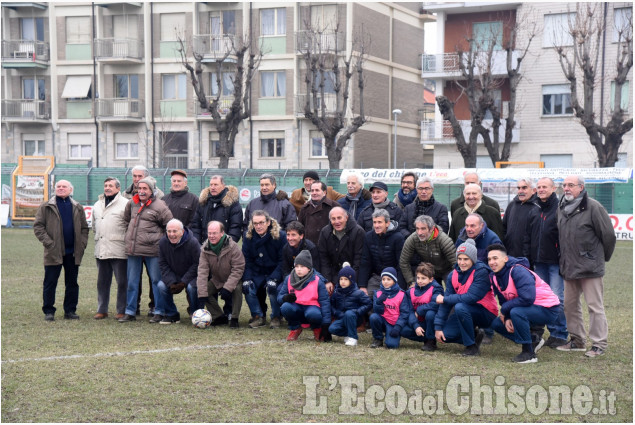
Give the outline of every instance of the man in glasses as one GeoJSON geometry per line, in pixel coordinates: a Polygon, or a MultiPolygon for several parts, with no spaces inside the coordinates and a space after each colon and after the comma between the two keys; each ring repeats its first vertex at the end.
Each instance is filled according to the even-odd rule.
{"type": "Polygon", "coordinates": [[[422,215],[426,215],[432,218],[437,225],[447,234],[449,230],[449,220],[447,207],[434,198],[434,184],[429,177],[422,177],[417,180],[416,187],[417,196],[412,203],[405,207],[402,217],[399,222],[399,229],[406,240],[415,230],[415,219],[422,215]]]}
{"type": "Polygon", "coordinates": [[[508,254],[514,257],[523,257],[530,258],[530,231],[529,218],[532,214],[532,212],[539,209],[536,193],[535,182],[530,178],[522,178],[517,181],[517,195],[509,204],[506,209],[503,219],[503,225],[505,237],[503,242],[508,254]]]}

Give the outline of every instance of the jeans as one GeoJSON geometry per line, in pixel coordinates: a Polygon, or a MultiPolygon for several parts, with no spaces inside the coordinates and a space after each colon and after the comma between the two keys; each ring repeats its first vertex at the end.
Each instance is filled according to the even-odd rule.
{"type": "Polygon", "coordinates": [[[64,255],[62,264],[51,266],[44,266],[45,270],[45,274],[43,284],[43,305],[42,309],[45,314],[54,314],[56,310],[54,306],[55,302],[55,294],[59,277],[61,273],[62,268],[64,268],[65,287],[65,293],[63,306],[65,313],[75,313],[78,302],[79,288],[77,281],[79,266],[75,265],[75,259],[73,253],[64,255]]]}
{"type": "Polygon", "coordinates": [[[547,283],[548,283],[552,290],[558,297],[562,308],[555,323],[547,326],[551,335],[556,338],[567,339],[568,337],[568,333],[566,319],[564,312],[564,281],[559,272],[559,264],[537,263],[534,266],[535,272],[547,283]]]}
{"type": "Polygon", "coordinates": [[[482,329],[489,328],[492,322],[497,316],[493,314],[485,308],[479,304],[471,304],[457,303],[454,307],[454,313],[450,314],[443,328],[443,331],[447,342],[454,343],[460,343],[467,347],[475,344],[474,328],[477,326],[482,329]]]}
{"type": "MultiPolygon", "coordinates": [[[[174,302],[174,294],[171,293],[167,284],[160,280],[157,285],[158,292],[159,296],[156,298],[159,298],[163,307],[164,315],[171,318],[171,317],[180,316],[180,315],[174,302]]],[[[186,287],[186,291],[188,299],[192,300],[197,300],[197,295],[196,280],[195,280],[188,283],[186,287]]],[[[161,313],[156,313],[157,309],[155,306],[155,313],[159,314],[161,313]]]]}
{"type": "Polygon", "coordinates": [[[498,318],[492,322],[492,327],[503,336],[519,344],[527,344],[532,343],[532,338],[530,332],[530,325],[548,325],[555,322],[562,309],[559,305],[549,308],[536,305],[522,307],[516,307],[511,309],[509,316],[513,324],[514,332],[510,334],[506,329],[502,321],[498,318]]]}
{"type": "MultiPolygon", "coordinates": [[[[249,307],[252,317],[258,316],[263,317],[266,312],[266,308],[263,312],[262,298],[264,293],[266,297],[266,280],[253,281],[255,282],[249,293],[245,295],[245,299],[249,307]]],[[[277,300],[277,294],[271,294],[269,297],[271,308],[271,318],[281,318],[281,310],[280,305],[277,300]]],[[[280,286],[278,285],[278,290],[280,286]]]]}
{"type": "Polygon", "coordinates": [[[128,256],[127,271],[128,282],[127,297],[126,314],[133,316],[136,314],[141,271],[144,261],[151,280],[152,290],[155,296],[155,314],[164,315],[164,307],[160,296],[158,296],[158,284],[161,278],[158,257],[128,256]]]}
{"type": "Polygon", "coordinates": [[[354,339],[358,339],[357,326],[363,324],[363,317],[359,317],[353,310],[349,310],[344,312],[344,316],[343,317],[332,322],[329,328],[329,332],[334,335],[339,336],[346,336],[354,339]]]}
{"type": "MultiPolygon", "coordinates": [[[[435,340],[434,320],[436,315],[436,311],[432,310],[425,311],[424,322],[419,321],[425,332],[425,340],[435,340]]],[[[417,314],[421,316],[420,312],[424,313],[422,306],[417,309],[417,314]]],[[[413,339],[408,336],[404,335],[402,331],[402,336],[407,337],[413,339]]]]}
{"type": "Polygon", "coordinates": [[[282,314],[288,323],[288,329],[293,330],[297,329],[304,323],[308,323],[313,330],[321,327],[323,319],[321,308],[313,305],[308,306],[295,303],[284,302],[280,309],[282,314]]]}
{"type": "Polygon", "coordinates": [[[389,324],[384,317],[376,313],[372,313],[369,320],[371,325],[372,333],[374,339],[383,340],[385,334],[385,346],[388,348],[397,348],[399,347],[401,335],[394,337],[390,336],[390,332],[393,330],[393,325],[389,324]]]}

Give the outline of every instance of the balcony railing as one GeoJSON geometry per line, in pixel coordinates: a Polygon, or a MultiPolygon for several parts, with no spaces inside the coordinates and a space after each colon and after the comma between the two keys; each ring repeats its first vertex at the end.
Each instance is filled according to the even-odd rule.
{"type": "Polygon", "coordinates": [[[27,40],[4,40],[2,43],[2,60],[12,62],[49,62],[49,43],[41,41],[27,40]]]}
{"type": "MultiPolygon", "coordinates": [[[[223,118],[229,112],[231,105],[234,100],[234,96],[222,96],[219,100],[218,109],[219,113],[223,118]]],[[[212,115],[209,111],[202,109],[199,102],[195,100],[197,118],[202,119],[209,118],[207,119],[212,119],[212,115]]],[[[214,97],[212,96],[206,96],[208,102],[211,102],[214,97]]]]}
{"type": "Polygon", "coordinates": [[[342,55],[346,53],[345,39],[345,33],[341,32],[325,32],[316,34],[314,31],[296,31],[296,52],[310,51],[314,53],[328,53],[332,54],[336,53],[342,55]]]}
{"type": "MultiPolygon", "coordinates": [[[[421,56],[422,64],[422,77],[429,78],[433,76],[446,77],[457,77],[461,75],[459,64],[459,57],[457,53],[446,53],[430,55],[425,54],[421,56]]],[[[507,53],[503,50],[495,50],[492,55],[491,62],[491,71],[493,75],[507,75],[506,63],[507,53]]],[[[476,52],[474,75],[479,75],[486,66],[488,61],[487,52],[476,52]]],[[[518,51],[512,51],[512,64],[517,64],[518,51]]]]}
{"type": "MultiPolygon", "coordinates": [[[[325,111],[327,115],[334,115],[337,111],[337,98],[336,94],[330,94],[325,93],[324,95],[325,111]]],[[[296,116],[304,117],[304,110],[307,99],[307,94],[298,94],[296,97],[296,116]]],[[[318,110],[321,111],[321,96],[318,95],[318,110]]],[[[312,110],[314,105],[311,105],[312,110]]]]}
{"type": "Polygon", "coordinates": [[[46,120],[50,119],[50,104],[48,101],[28,99],[17,99],[13,100],[2,100],[2,120],[6,121],[17,120],[46,120]]]}
{"type": "Polygon", "coordinates": [[[143,56],[143,42],[135,39],[119,38],[103,38],[101,39],[95,39],[95,55],[98,60],[113,59],[129,59],[140,60],[143,56]]]}
{"type": "MultiPolygon", "coordinates": [[[[193,41],[193,52],[196,54],[202,55],[204,59],[213,60],[221,59],[232,52],[235,41],[235,35],[219,35],[207,34],[205,35],[195,35],[192,37],[193,41]]],[[[228,59],[230,59],[234,56],[229,55],[228,59]]]]}
{"type": "Polygon", "coordinates": [[[144,105],[143,100],[126,98],[114,98],[112,99],[96,99],[96,116],[101,119],[105,118],[110,119],[138,119],[144,117],[144,105]]]}
{"type": "MultiPolygon", "coordinates": [[[[445,144],[456,143],[451,125],[449,121],[445,120],[438,122],[434,120],[423,120],[421,123],[421,142],[429,144],[445,144]]],[[[468,141],[471,130],[471,120],[461,120],[459,121],[465,140],[468,141]]],[[[512,131],[512,143],[518,143],[520,140],[520,122],[516,121],[516,125],[512,131]]],[[[501,119],[501,125],[499,128],[499,140],[503,142],[505,135],[506,121],[501,119]]],[[[490,137],[493,141],[493,135],[491,131],[492,120],[483,120],[482,124],[485,128],[490,129],[490,137]]],[[[482,138],[479,136],[477,143],[482,144],[482,138]]]]}

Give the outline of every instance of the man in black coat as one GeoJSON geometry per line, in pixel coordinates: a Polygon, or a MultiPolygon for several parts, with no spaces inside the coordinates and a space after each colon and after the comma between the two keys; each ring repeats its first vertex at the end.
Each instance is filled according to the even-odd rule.
{"type": "Polygon", "coordinates": [[[403,212],[403,210],[393,202],[388,200],[388,188],[386,184],[382,182],[374,182],[369,189],[371,196],[371,204],[364,208],[357,218],[357,222],[362,229],[366,232],[373,229],[372,215],[375,210],[380,208],[385,210],[389,213],[391,220],[395,220],[398,224],[401,219],[403,212]]]}
{"type": "Polygon", "coordinates": [[[437,225],[447,234],[449,230],[449,219],[447,207],[441,203],[435,200],[433,195],[434,189],[434,185],[429,177],[422,177],[417,181],[416,186],[417,196],[414,201],[404,208],[403,214],[399,222],[399,230],[406,240],[416,230],[414,222],[416,218],[422,215],[426,215],[432,218],[437,225]]]}
{"type": "MultiPolygon", "coordinates": [[[[464,175],[464,187],[470,184],[478,184],[482,188],[482,183],[477,173],[473,172],[469,172],[464,175]]],[[[464,206],[465,200],[463,191],[460,196],[451,202],[450,211],[452,217],[456,211],[460,208],[464,206]]],[[[497,201],[483,194],[482,198],[483,204],[490,206],[500,212],[500,207],[497,201]]]]}
{"type": "Polygon", "coordinates": [[[190,223],[194,216],[198,205],[198,197],[189,191],[187,184],[187,173],[183,170],[177,170],[179,169],[171,171],[171,192],[163,197],[163,201],[165,202],[175,218],[179,219],[185,227],[189,227],[190,223]]]}
{"type": "Polygon", "coordinates": [[[197,209],[191,224],[191,228],[195,237],[201,244],[207,240],[207,226],[210,221],[218,221],[222,223],[225,229],[225,233],[228,235],[236,242],[240,240],[242,232],[243,216],[242,209],[239,202],[239,197],[237,188],[231,185],[226,186],[223,176],[219,175],[213,175],[210,179],[209,187],[203,189],[198,200],[197,209]]]}

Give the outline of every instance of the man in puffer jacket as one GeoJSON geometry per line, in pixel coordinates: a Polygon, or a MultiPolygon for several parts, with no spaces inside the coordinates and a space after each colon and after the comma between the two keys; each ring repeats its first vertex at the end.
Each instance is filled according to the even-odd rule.
{"type": "Polygon", "coordinates": [[[246,231],[252,218],[253,213],[258,210],[265,210],[271,217],[277,221],[281,228],[285,228],[292,221],[297,220],[297,214],[295,209],[288,199],[288,195],[283,191],[277,191],[276,179],[272,174],[267,173],[260,175],[260,196],[251,200],[245,210],[243,222],[243,230],[246,231]]]}
{"type": "Polygon", "coordinates": [[[357,327],[363,323],[366,313],[369,312],[372,306],[372,302],[368,295],[358,288],[356,282],[356,273],[349,265],[341,269],[338,275],[338,284],[331,298],[331,309],[332,315],[335,319],[329,328],[329,333],[339,336],[343,336],[345,345],[350,346],[356,346],[358,341],[357,327]]]}
{"type": "Polygon", "coordinates": [[[239,196],[237,188],[231,185],[226,186],[223,176],[219,175],[213,175],[210,179],[209,187],[203,189],[200,194],[199,201],[195,214],[191,222],[190,227],[196,239],[202,244],[207,240],[207,225],[212,221],[218,221],[222,223],[225,229],[225,234],[229,235],[235,242],[239,241],[242,234],[243,216],[242,209],[239,202],[239,196]]]}
{"type": "Polygon", "coordinates": [[[457,248],[469,239],[473,239],[477,249],[477,256],[478,260],[487,263],[487,247],[493,244],[502,244],[502,242],[496,233],[489,229],[481,216],[477,213],[470,213],[465,221],[465,226],[461,231],[455,245],[457,248]]]}

